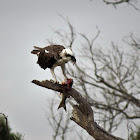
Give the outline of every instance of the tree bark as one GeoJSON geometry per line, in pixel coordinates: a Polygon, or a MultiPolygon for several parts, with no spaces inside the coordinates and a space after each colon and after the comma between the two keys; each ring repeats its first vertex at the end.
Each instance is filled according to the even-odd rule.
{"type": "Polygon", "coordinates": [[[73,112],[72,110],[73,117],[70,119],[72,120],[88,132],[91,136],[97,140],[123,140],[123,139],[112,135],[106,131],[98,125],[97,124],[94,120],[94,116],[93,111],[91,107],[85,98],[77,91],[73,88],[67,89],[69,88],[65,85],[55,84],[49,81],[48,80],[44,81],[33,80],[32,83],[52,90],[57,91],[70,96],[73,97],[78,104],[79,105],[72,105],[73,107],[73,112]]]}

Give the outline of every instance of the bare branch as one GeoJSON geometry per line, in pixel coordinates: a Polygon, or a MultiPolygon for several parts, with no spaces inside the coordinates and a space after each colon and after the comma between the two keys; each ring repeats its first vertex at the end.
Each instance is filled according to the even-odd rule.
{"type": "Polygon", "coordinates": [[[119,5],[123,3],[127,3],[131,6],[136,10],[140,11],[140,9],[136,7],[136,4],[131,3],[135,1],[131,0],[111,0],[113,1],[109,0],[103,0],[103,2],[104,2],[108,5],[113,5],[116,9],[116,5],[119,5]]]}
{"type": "MultiPolygon", "coordinates": [[[[59,39],[60,37],[62,41],[65,45],[66,46],[72,48],[73,44],[75,40],[76,36],[74,28],[70,22],[68,18],[66,18],[63,16],[59,14],[60,17],[65,21],[68,26],[69,33],[66,33],[63,29],[61,32],[58,30],[54,30],[54,31],[59,37],[59,39]],[[68,44],[65,44],[66,43],[68,44]]],[[[49,42],[51,41],[49,40],[48,40],[49,42]]],[[[52,40],[51,43],[53,42],[52,40]]]]}
{"type": "Polygon", "coordinates": [[[125,2],[129,2],[129,0],[120,0],[112,2],[110,1],[103,0],[103,2],[107,3],[105,4],[110,4],[115,5],[120,4],[125,2]]]}
{"type": "Polygon", "coordinates": [[[70,96],[73,97],[78,104],[73,106],[73,117],[70,119],[72,120],[87,131],[91,136],[98,140],[123,140],[123,139],[116,137],[110,134],[102,128],[99,126],[97,124],[94,120],[93,111],[91,107],[84,97],[77,91],[75,89],[71,88],[68,90],[67,87],[59,84],[55,84],[47,80],[41,82],[37,80],[32,80],[33,83],[46,88],[51,89],[56,91],[61,92],[70,96]]]}
{"type": "Polygon", "coordinates": [[[140,70],[139,65],[140,67],[139,47],[140,41],[133,36],[130,36],[129,41],[125,42],[131,46],[129,49],[131,49],[131,51],[126,52],[113,43],[112,44],[112,49],[107,51],[102,48],[94,48],[94,43],[91,43],[87,36],[83,35],[82,36],[85,40],[83,47],[86,48],[86,51],[83,51],[81,57],[83,61],[85,58],[88,63],[83,63],[81,69],[77,64],[74,70],[69,66],[68,71],[69,75],[74,78],[76,83],[77,83],[76,88],[78,87],[93,108],[98,109],[97,113],[100,117],[99,121],[103,124],[106,129],[106,125],[109,131],[115,130],[123,120],[131,119],[132,120],[136,120],[140,118],[140,109],[139,111],[140,103],[140,97],[139,99],[140,92],[139,87],[140,80],[140,76],[139,72],[140,70]]]}

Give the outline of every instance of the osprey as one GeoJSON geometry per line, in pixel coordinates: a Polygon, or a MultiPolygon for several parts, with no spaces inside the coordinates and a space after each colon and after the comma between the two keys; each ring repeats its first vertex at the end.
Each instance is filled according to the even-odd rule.
{"type": "Polygon", "coordinates": [[[37,62],[42,69],[43,67],[44,71],[46,68],[50,68],[52,75],[54,78],[54,82],[56,83],[58,82],[56,78],[56,76],[54,72],[54,68],[58,66],[61,66],[62,71],[65,78],[66,79],[68,79],[67,75],[66,77],[65,68],[65,64],[70,61],[73,61],[71,62],[76,63],[75,55],[74,54],[71,48],[65,48],[64,46],[60,45],[52,45],[42,48],[34,46],[34,50],[30,52],[37,55],[38,56],[38,60],[37,62]]]}

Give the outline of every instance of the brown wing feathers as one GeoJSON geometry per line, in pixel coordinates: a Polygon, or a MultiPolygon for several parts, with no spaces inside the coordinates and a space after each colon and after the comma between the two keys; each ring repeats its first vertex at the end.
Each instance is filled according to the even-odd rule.
{"type": "Polygon", "coordinates": [[[51,68],[55,62],[59,59],[60,59],[59,53],[64,49],[65,49],[63,46],[59,45],[52,45],[42,48],[34,46],[34,50],[30,52],[33,54],[37,54],[38,55],[38,59],[37,63],[39,64],[41,68],[45,69],[47,68],[51,68]],[[48,52],[47,54],[45,51],[46,49],[48,52]]]}
{"type": "Polygon", "coordinates": [[[64,49],[66,49],[61,45],[52,45],[42,48],[35,46],[33,47],[36,48],[32,51],[31,52],[31,53],[36,54],[39,52],[41,52],[41,50],[46,50],[52,53],[56,52],[59,53],[64,49]]]}

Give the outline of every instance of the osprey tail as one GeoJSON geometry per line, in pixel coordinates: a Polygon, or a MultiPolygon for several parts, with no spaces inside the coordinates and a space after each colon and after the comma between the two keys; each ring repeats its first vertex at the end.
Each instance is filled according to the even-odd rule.
{"type": "Polygon", "coordinates": [[[33,54],[38,54],[41,50],[42,48],[35,46],[34,47],[35,49],[30,52],[33,54]]]}

